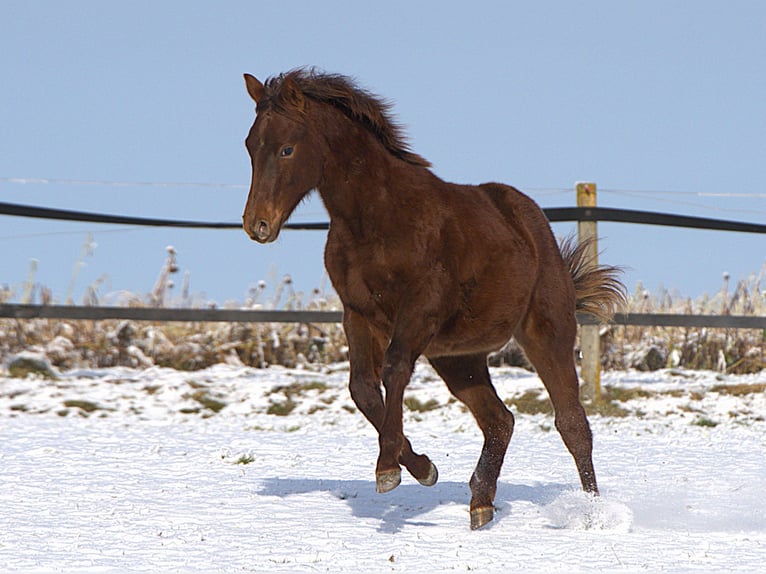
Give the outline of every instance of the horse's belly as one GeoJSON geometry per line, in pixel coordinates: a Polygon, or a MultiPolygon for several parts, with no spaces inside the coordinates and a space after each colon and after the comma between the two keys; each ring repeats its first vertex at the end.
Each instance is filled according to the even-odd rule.
{"type": "Polygon", "coordinates": [[[424,353],[426,357],[433,358],[441,356],[470,355],[481,353],[490,353],[501,349],[510,339],[512,335],[510,333],[507,337],[488,339],[466,339],[460,340],[437,338],[431,342],[424,353]]]}
{"type": "Polygon", "coordinates": [[[522,316],[522,312],[504,309],[497,312],[478,317],[467,314],[457,315],[446,322],[427,347],[424,355],[432,357],[445,355],[472,354],[483,352],[491,352],[499,349],[510,340],[522,316]]]}

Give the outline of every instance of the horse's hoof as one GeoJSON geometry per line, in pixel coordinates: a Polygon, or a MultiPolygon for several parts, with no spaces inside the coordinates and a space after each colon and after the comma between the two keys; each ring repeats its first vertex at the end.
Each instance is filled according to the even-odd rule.
{"type": "Polygon", "coordinates": [[[430,487],[434,485],[438,480],[438,470],[435,465],[431,462],[428,475],[423,479],[418,479],[418,481],[421,485],[430,487]]]}
{"type": "Polygon", "coordinates": [[[397,487],[401,482],[401,469],[395,469],[393,470],[376,473],[376,491],[379,493],[386,493],[397,487]]]}
{"type": "Polygon", "coordinates": [[[481,528],[493,520],[494,514],[494,507],[490,506],[491,507],[483,507],[470,510],[470,522],[471,530],[476,530],[481,528]]]}

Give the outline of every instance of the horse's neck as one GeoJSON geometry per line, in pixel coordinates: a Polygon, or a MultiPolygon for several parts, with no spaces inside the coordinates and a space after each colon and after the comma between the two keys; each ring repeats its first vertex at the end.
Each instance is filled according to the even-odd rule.
{"type": "Polygon", "coordinates": [[[358,219],[366,212],[379,206],[383,207],[390,193],[397,193],[391,186],[391,182],[402,169],[397,160],[370,134],[363,129],[353,129],[346,133],[340,134],[327,143],[330,157],[326,158],[322,182],[319,187],[319,192],[331,217],[349,219],[358,219]]]}
{"type": "Polygon", "coordinates": [[[427,204],[426,197],[421,192],[422,186],[417,184],[424,174],[414,174],[413,170],[424,170],[390,156],[381,162],[380,157],[364,160],[329,171],[333,175],[318,189],[331,219],[336,223],[343,222],[350,228],[360,230],[374,228],[383,233],[388,224],[395,226],[391,233],[395,233],[396,224],[394,215],[402,216],[406,212],[413,215],[427,204]]]}
{"type": "Polygon", "coordinates": [[[327,157],[325,157],[323,177],[318,189],[329,215],[336,223],[345,222],[346,226],[359,232],[370,226],[382,229],[393,212],[401,214],[403,209],[416,211],[419,204],[426,205],[429,200],[426,196],[429,192],[436,193],[436,187],[424,184],[425,179],[434,177],[426,168],[410,164],[392,155],[377,138],[364,127],[335,110],[327,110],[320,123],[326,142],[327,157]]]}

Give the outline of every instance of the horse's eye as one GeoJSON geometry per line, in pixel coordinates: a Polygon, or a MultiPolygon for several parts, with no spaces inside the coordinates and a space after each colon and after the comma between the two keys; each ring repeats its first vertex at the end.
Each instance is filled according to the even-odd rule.
{"type": "Polygon", "coordinates": [[[280,153],[280,157],[288,157],[292,155],[295,148],[291,145],[286,145],[281,149],[280,153]]]}

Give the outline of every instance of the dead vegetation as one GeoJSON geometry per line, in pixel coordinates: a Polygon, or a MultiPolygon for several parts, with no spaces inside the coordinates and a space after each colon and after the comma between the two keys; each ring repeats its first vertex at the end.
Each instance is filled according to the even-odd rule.
{"type": "MultiPolygon", "coordinates": [[[[124,366],[139,368],[157,366],[183,370],[199,370],[218,363],[230,363],[261,368],[273,365],[293,367],[308,364],[329,364],[347,360],[347,343],[340,324],[154,323],[110,320],[90,321],[0,319],[0,363],[15,376],[25,376],[31,367],[23,359],[10,369],[10,359],[24,352],[44,357],[53,369],[46,376],[55,377],[55,370],[124,366]]],[[[766,368],[766,331],[754,329],[725,329],[624,326],[602,327],[602,364],[605,369],[626,369],[653,370],[664,368],[706,369],[735,374],[754,373],[766,368]]],[[[718,293],[692,300],[666,290],[652,295],[639,284],[628,299],[628,312],[659,313],[766,315],[766,266],[731,289],[727,274],[718,293]]],[[[336,299],[317,288],[306,301],[302,292],[295,292],[290,276],[279,282],[269,301],[266,297],[266,284],[262,281],[252,288],[242,308],[334,310],[340,306],[336,299]]],[[[132,294],[99,297],[97,284],[88,289],[85,304],[119,304],[131,306],[194,305],[185,285],[180,299],[171,297],[172,275],[177,269],[174,250],[168,247],[168,256],[152,292],[143,297],[132,294]]],[[[511,341],[504,349],[490,356],[490,366],[509,365],[532,369],[518,345],[511,341]]],[[[53,297],[49,290],[31,283],[23,288],[24,302],[52,303],[53,297]]],[[[16,294],[7,289],[0,293],[0,302],[12,300],[16,294]]],[[[423,406],[413,405],[415,411],[423,406]]]]}

